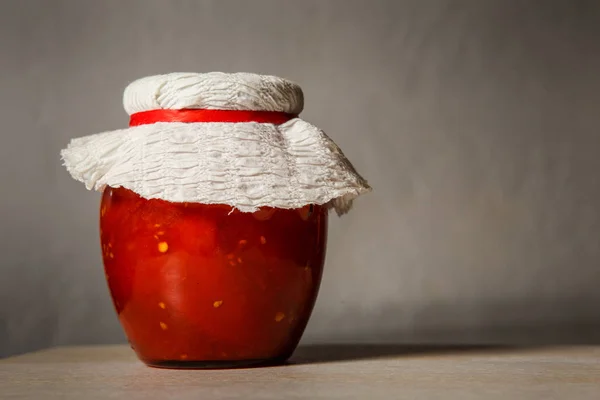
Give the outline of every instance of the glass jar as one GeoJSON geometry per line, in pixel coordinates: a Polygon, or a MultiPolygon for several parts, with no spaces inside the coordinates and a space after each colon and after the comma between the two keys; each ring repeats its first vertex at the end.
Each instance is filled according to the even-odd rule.
{"type": "Polygon", "coordinates": [[[173,73],[144,77],[128,84],[123,94],[123,106],[130,117],[129,127],[72,139],[60,155],[68,172],[88,189],[103,191],[100,220],[102,253],[109,289],[121,323],[130,342],[140,359],[150,366],[180,368],[215,368],[282,363],[293,353],[308,322],[319,289],[325,255],[328,209],[341,216],[349,211],[355,198],[372,190],[334,141],[316,126],[300,118],[304,103],[303,90],[294,82],[274,76],[243,73],[203,73],[173,73]]]}
{"type": "Polygon", "coordinates": [[[225,205],[211,205],[195,203],[177,203],[156,199],[144,199],[129,189],[107,187],[102,196],[100,221],[102,250],[106,277],[112,298],[121,323],[132,347],[140,359],[150,366],[178,368],[206,368],[274,364],[284,362],[296,348],[311,314],[320,284],[325,256],[328,212],[325,206],[308,205],[300,209],[263,208],[253,213],[244,213],[225,205]]]}

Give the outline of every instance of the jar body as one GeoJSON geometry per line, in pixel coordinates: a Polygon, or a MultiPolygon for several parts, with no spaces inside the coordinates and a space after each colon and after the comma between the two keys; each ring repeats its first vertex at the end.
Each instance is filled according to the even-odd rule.
{"type": "Polygon", "coordinates": [[[175,203],[153,199],[144,199],[128,189],[107,187],[102,196],[100,224],[102,251],[107,282],[120,321],[132,347],[142,361],[151,366],[182,368],[199,368],[232,367],[283,362],[292,354],[302,335],[314,306],[321,279],[326,247],[327,223],[327,209],[322,206],[312,206],[291,210],[264,208],[254,213],[242,213],[229,206],[191,203],[175,203]]]}

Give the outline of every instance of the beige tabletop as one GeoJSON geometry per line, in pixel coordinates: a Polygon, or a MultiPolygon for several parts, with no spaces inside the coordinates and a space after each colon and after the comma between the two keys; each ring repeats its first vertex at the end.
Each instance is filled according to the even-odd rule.
{"type": "Polygon", "coordinates": [[[0,360],[0,399],[100,399],[115,398],[138,399],[339,399],[540,399],[600,399],[600,347],[544,347],[534,348],[404,346],[368,345],[320,345],[301,347],[288,365],[277,367],[229,370],[165,370],[149,368],[139,362],[128,346],[97,346],[56,348],[0,360]]]}

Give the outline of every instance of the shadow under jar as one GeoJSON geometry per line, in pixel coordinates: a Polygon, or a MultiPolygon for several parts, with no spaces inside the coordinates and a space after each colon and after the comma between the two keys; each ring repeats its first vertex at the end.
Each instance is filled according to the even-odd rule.
{"type": "Polygon", "coordinates": [[[100,222],[102,251],[107,281],[118,316],[131,345],[141,360],[150,366],[176,368],[221,368],[282,363],[289,358],[298,344],[312,311],[320,284],[325,255],[328,211],[324,206],[309,205],[299,209],[263,208],[254,213],[244,213],[225,205],[209,205],[194,203],[176,203],[155,199],[145,199],[128,189],[107,187],[102,196],[100,222]]]}

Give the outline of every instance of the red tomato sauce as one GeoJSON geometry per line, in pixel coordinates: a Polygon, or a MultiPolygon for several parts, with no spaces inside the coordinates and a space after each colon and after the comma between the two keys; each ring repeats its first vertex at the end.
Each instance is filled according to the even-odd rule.
{"type": "Polygon", "coordinates": [[[244,213],[223,205],[208,205],[193,203],[174,203],[155,199],[147,200],[127,189],[107,187],[102,197],[100,222],[102,251],[107,281],[118,316],[130,343],[140,358],[149,365],[175,367],[214,367],[285,361],[295,349],[311,314],[320,284],[325,255],[327,228],[327,208],[313,205],[291,210],[264,208],[254,213],[244,213]]]}

